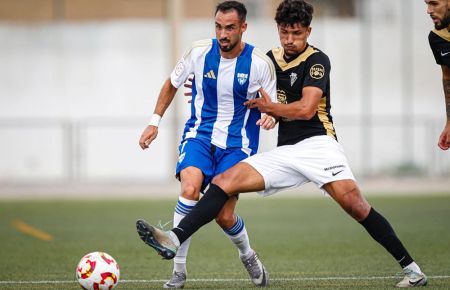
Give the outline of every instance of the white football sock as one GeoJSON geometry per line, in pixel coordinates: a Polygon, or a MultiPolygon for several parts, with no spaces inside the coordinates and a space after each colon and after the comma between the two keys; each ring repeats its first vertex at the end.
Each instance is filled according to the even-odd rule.
{"type": "MultiPolygon", "coordinates": [[[[179,240],[173,232],[169,232],[170,235],[175,244],[179,246],[177,253],[174,259],[174,271],[186,273],[186,261],[190,243],[191,237],[185,241],[180,245],[179,240]]],[[[195,205],[198,202],[194,200],[189,200],[181,196],[180,195],[175,209],[173,221],[173,227],[177,227],[180,222],[191,210],[195,205]]]]}
{"type": "Polygon", "coordinates": [[[250,246],[249,238],[243,221],[239,216],[236,216],[236,223],[230,229],[226,230],[224,230],[224,233],[228,236],[230,240],[237,248],[239,252],[239,256],[241,257],[245,256],[246,258],[250,253],[254,252],[253,251],[250,246]]]}
{"type": "Polygon", "coordinates": [[[414,262],[411,263],[402,269],[408,269],[412,270],[417,273],[422,273],[422,272],[419,266],[414,262]]]}

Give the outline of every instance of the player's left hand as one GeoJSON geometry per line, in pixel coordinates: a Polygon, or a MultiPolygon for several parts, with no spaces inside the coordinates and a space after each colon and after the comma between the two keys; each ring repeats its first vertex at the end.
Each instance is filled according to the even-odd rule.
{"type": "Polygon", "coordinates": [[[438,145],[442,150],[448,150],[450,147],[450,121],[447,121],[447,123],[444,129],[439,138],[438,145]]]}
{"type": "Polygon", "coordinates": [[[265,114],[255,123],[258,125],[262,127],[263,129],[268,130],[273,129],[276,125],[277,122],[276,121],[272,116],[265,114]]]}
{"type": "Polygon", "coordinates": [[[259,92],[261,97],[259,98],[253,99],[247,101],[243,104],[249,108],[258,108],[260,112],[265,113],[270,113],[273,105],[274,104],[271,100],[269,95],[261,88],[260,87],[259,92]]]}

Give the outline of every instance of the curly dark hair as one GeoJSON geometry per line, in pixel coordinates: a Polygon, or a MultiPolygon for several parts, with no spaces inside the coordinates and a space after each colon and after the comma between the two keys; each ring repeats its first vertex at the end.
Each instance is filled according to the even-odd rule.
{"type": "Polygon", "coordinates": [[[276,13],[275,20],[277,24],[282,26],[284,25],[288,25],[292,26],[298,23],[305,27],[309,26],[312,20],[314,9],[312,5],[302,0],[284,0],[278,7],[276,13]]]}
{"type": "Polygon", "coordinates": [[[246,18],[247,12],[245,5],[243,3],[236,1],[225,1],[217,5],[215,15],[216,15],[218,11],[223,12],[227,12],[231,10],[235,10],[237,12],[239,19],[241,22],[245,22],[246,18]]]}

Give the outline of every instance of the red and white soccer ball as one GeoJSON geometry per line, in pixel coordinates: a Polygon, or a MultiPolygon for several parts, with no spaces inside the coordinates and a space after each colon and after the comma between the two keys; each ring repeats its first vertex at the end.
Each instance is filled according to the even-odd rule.
{"type": "Polygon", "coordinates": [[[118,284],[120,276],[120,271],[119,266],[113,257],[103,252],[92,252],[83,257],[78,264],[76,271],[76,276],[82,288],[88,290],[109,290],[114,288],[118,284]]]}

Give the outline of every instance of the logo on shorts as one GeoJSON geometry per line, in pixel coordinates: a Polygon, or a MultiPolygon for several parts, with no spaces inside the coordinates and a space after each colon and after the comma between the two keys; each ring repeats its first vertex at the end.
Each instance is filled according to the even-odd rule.
{"type": "MultiPolygon", "coordinates": [[[[343,168],[347,167],[344,165],[335,165],[333,166],[332,166],[324,168],[324,172],[325,171],[333,170],[343,168]]],[[[335,175],[338,174],[337,172],[335,175]]]]}
{"type": "Polygon", "coordinates": [[[310,72],[310,76],[315,79],[319,79],[323,78],[323,77],[325,73],[325,68],[320,64],[315,64],[311,67],[310,72]]]}
{"type": "Polygon", "coordinates": [[[242,73],[237,73],[237,76],[238,82],[240,85],[244,85],[248,78],[248,74],[242,73]]]}
{"type": "Polygon", "coordinates": [[[180,154],[178,158],[178,163],[181,163],[184,159],[186,153],[184,152],[180,154]]]}
{"type": "Polygon", "coordinates": [[[332,176],[335,176],[344,171],[345,170],[339,170],[341,171],[333,172],[332,171],[332,176]]]}
{"type": "Polygon", "coordinates": [[[344,171],[346,166],[344,165],[335,165],[328,167],[324,168],[324,171],[331,171],[331,174],[333,177],[339,174],[344,171]]]}

